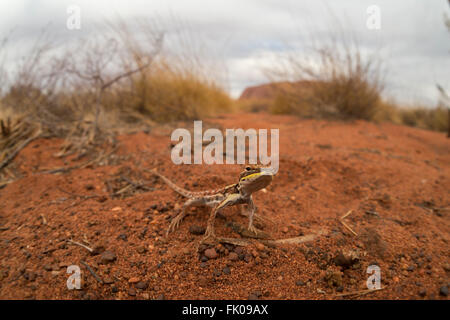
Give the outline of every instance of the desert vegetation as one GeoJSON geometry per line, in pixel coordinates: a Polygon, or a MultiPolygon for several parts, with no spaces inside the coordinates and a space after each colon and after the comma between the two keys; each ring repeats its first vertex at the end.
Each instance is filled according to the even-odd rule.
{"type": "Polygon", "coordinates": [[[166,49],[166,34],[162,23],[150,23],[137,22],[133,24],[120,22],[105,22],[95,36],[79,39],[73,43],[58,47],[51,31],[45,28],[27,51],[22,52],[23,58],[13,65],[8,64],[8,58],[12,53],[7,51],[7,44],[14,37],[13,33],[4,38],[0,44],[0,122],[1,126],[0,139],[0,167],[5,167],[20,150],[36,137],[59,137],[66,140],[58,157],[78,153],[84,155],[92,153],[99,145],[114,145],[114,133],[127,128],[150,127],[156,123],[203,118],[230,110],[233,101],[214,77],[214,72],[205,68],[183,34],[171,40],[178,49],[176,53],[166,49]]]}
{"type": "Polygon", "coordinates": [[[240,107],[248,111],[268,111],[274,114],[290,114],[305,118],[314,118],[348,120],[360,119],[377,122],[389,122],[438,131],[446,131],[448,127],[448,101],[442,98],[435,107],[419,105],[406,106],[388,99],[384,94],[386,70],[386,65],[380,56],[376,55],[363,54],[356,38],[342,33],[333,36],[327,41],[320,43],[312,41],[307,50],[290,50],[279,55],[273,67],[265,70],[270,85],[255,89],[261,89],[253,95],[244,93],[239,102],[240,107]]]}

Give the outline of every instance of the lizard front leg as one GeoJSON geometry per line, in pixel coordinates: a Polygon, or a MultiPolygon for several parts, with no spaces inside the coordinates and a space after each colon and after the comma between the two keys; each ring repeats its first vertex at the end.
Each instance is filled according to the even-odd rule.
{"type": "Polygon", "coordinates": [[[250,196],[247,203],[249,208],[249,213],[248,218],[249,216],[249,221],[248,230],[256,235],[258,232],[256,228],[255,228],[253,224],[253,220],[256,209],[256,207],[251,196],[250,196]]]}
{"type": "Polygon", "coordinates": [[[238,203],[242,199],[240,194],[234,193],[229,195],[211,211],[211,213],[207,223],[207,227],[204,238],[201,242],[202,243],[207,243],[214,242],[216,237],[215,235],[214,226],[215,219],[216,215],[222,211],[225,207],[234,205],[238,203]]]}
{"type": "Polygon", "coordinates": [[[166,237],[168,236],[170,232],[174,231],[178,227],[182,220],[187,214],[187,208],[191,206],[195,206],[202,205],[204,201],[200,198],[194,198],[187,200],[183,205],[182,212],[178,214],[175,218],[173,218],[166,232],[166,237]]]}

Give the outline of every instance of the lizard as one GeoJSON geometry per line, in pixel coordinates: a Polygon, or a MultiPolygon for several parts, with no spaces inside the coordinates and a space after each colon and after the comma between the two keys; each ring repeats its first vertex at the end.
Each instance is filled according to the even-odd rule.
{"type": "Polygon", "coordinates": [[[176,192],[188,199],[183,205],[182,210],[171,222],[166,232],[166,236],[177,228],[183,219],[187,214],[187,209],[191,206],[207,206],[212,208],[210,215],[208,219],[207,226],[202,243],[207,242],[216,238],[214,228],[215,217],[225,208],[230,206],[247,204],[249,210],[248,215],[249,220],[248,229],[252,233],[257,234],[257,230],[253,224],[256,208],[252,198],[252,194],[268,186],[273,181],[273,175],[266,168],[256,165],[247,165],[240,174],[238,182],[219,189],[196,192],[192,192],[178,186],[166,177],[158,172],[155,168],[149,171],[160,178],[171,188],[176,192]]]}

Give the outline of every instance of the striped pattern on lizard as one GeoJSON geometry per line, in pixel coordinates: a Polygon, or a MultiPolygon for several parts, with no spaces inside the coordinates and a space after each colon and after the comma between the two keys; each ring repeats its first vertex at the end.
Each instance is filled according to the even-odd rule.
{"type": "Polygon", "coordinates": [[[191,206],[207,206],[212,208],[207,224],[205,236],[202,242],[210,241],[215,239],[214,224],[216,215],[225,208],[230,206],[247,204],[249,209],[248,216],[249,220],[248,229],[253,233],[257,234],[257,229],[254,227],[253,222],[256,209],[252,198],[252,194],[268,186],[273,181],[273,175],[263,167],[255,165],[247,165],[240,174],[238,182],[219,189],[197,192],[192,192],[180,187],[154,169],[150,171],[164,181],[168,186],[181,195],[188,199],[184,204],[181,211],[171,222],[166,234],[167,235],[178,227],[182,220],[187,214],[187,208],[191,206]]]}

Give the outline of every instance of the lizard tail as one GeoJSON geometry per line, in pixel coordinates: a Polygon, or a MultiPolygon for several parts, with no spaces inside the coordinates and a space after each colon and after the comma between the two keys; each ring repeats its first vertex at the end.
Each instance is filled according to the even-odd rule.
{"type": "Polygon", "coordinates": [[[193,195],[193,193],[185,189],[178,186],[170,180],[163,175],[159,173],[156,169],[157,168],[152,168],[154,169],[149,170],[149,172],[157,176],[163,180],[168,186],[181,195],[187,198],[191,198],[193,195]]]}

